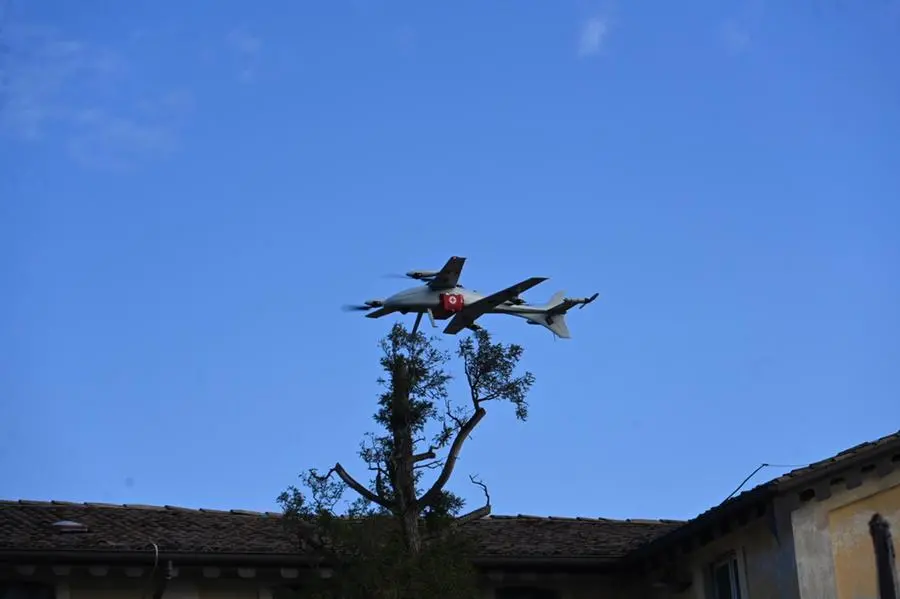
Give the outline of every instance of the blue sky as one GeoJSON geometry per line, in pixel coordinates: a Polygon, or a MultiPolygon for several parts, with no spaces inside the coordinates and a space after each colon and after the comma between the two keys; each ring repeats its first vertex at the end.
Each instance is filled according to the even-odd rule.
{"type": "MultiPolygon", "coordinates": [[[[523,365],[537,375],[528,422],[517,422],[509,406],[494,406],[463,454],[452,488],[479,502],[466,474],[477,473],[490,485],[495,513],[686,518],[718,502],[760,463],[803,464],[900,429],[900,237],[900,78],[900,6],[895,2],[533,2],[215,2],[82,2],[5,0],[0,108],[0,242],[3,289],[0,300],[0,497],[168,504],[217,508],[276,509],[275,496],[308,466],[328,467],[338,460],[361,477],[357,443],[372,426],[379,340],[392,323],[341,312],[340,305],[387,295],[406,284],[382,274],[439,267],[452,254],[468,257],[462,284],[487,292],[536,274],[552,278],[525,296],[541,302],[558,289],[602,298],[568,318],[574,338],[562,341],[517,319],[484,318],[497,339],[526,346],[523,365]]],[[[760,483],[784,470],[771,467],[750,481],[760,483]]]]}

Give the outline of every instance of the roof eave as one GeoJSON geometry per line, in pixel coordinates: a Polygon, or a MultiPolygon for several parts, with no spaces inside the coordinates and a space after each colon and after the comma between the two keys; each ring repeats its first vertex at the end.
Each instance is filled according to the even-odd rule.
{"type": "Polygon", "coordinates": [[[870,462],[877,461],[894,452],[900,447],[900,438],[895,438],[880,445],[876,444],[856,454],[825,464],[784,480],[775,479],[745,492],[714,507],[672,531],[637,548],[622,559],[623,565],[630,565],[652,556],[687,538],[706,530],[722,521],[761,504],[767,504],[775,498],[815,484],[819,481],[833,476],[837,473],[859,467],[870,462]]]}
{"type": "Polygon", "coordinates": [[[293,567],[309,565],[314,563],[311,558],[298,554],[193,552],[163,551],[157,552],[151,549],[139,551],[131,550],[120,551],[98,550],[0,550],[0,562],[39,564],[37,563],[80,564],[151,565],[158,561],[170,561],[182,565],[213,566],[248,566],[293,567]]]}
{"type": "Polygon", "coordinates": [[[630,565],[652,556],[658,552],[700,533],[724,519],[732,517],[769,501],[779,493],[770,482],[749,491],[719,506],[712,508],[705,513],[677,528],[651,541],[640,546],[625,556],[622,561],[624,565],[630,565]]]}
{"type": "MultiPolygon", "coordinates": [[[[161,551],[157,554],[153,549],[140,551],[76,550],[0,550],[0,562],[24,564],[104,564],[137,566],[142,565],[151,566],[157,561],[169,561],[182,566],[211,566],[226,567],[230,566],[281,567],[307,567],[315,564],[319,560],[298,554],[195,552],[161,551]]],[[[472,558],[476,567],[490,569],[537,567],[550,569],[565,568],[604,568],[615,567],[622,558],[610,557],[483,556],[472,558]]]]}

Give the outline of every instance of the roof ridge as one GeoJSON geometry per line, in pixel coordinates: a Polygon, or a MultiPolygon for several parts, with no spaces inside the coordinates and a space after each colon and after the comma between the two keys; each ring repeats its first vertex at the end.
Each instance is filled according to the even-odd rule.
{"type": "Polygon", "coordinates": [[[546,516],[522,514],[510,515],[499,514],[495,515],[492,514],[487,517],[488,519],[503,520],[526,520],[549,521],[574,521],[604,523],[620,523],[656,525],[661,524],[683,524],[686,520],[663,519],[627,518],[623,519],[599,517],[569,516],[562,516],[546,515],[546,516]]]}
{"type": "MultiPolygon", "coordinates": [[[[864,441],[831,455],[792,469],[783,474],[756,486],[761,487],[769,485],[775,486],[780,482],[786,481],[804,475],[809,474],[831,465],[840,463],[852,458],[881,450],[885,447],[900,441],[900,430],[898,430],[873,440],[864,441]]],[[[744,492],[749,492],[752,488],[744,492]]]]}
{"type": "MultiPolygon", "coordinates": [[[[131,503],[79,502],[56,500],[0,499],[0,507],[5,506],[46,507],[66,507],[84,509],[101,509],[182,512],[257,517],[283,517],[282,512],[260,511],[237,509],[227,509],[193,508],[166,504],[162,505],[131,503]]],[[[515,514],[491,514],[484,519],[503,520],[528,520],[569,522],[622,523],[655,525],[662,524],[682,524],[685,520],[632,518],[621,519],[598,517],[515,514]]]]}

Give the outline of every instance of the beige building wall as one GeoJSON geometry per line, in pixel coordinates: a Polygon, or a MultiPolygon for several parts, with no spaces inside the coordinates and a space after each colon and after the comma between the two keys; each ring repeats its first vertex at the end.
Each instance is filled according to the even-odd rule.
{"type": "Polygon", "coordinates": [[[886,518],[891,526],[896,551],[900,554],[900,469],[882,478],[868,478],[857,488],[844,491],[820,502],[814,501],[793,512],[792,521],[797,550],[797,566],[801,599],[861,599],[878,597],[874,552],[868,525],[870,518],[877,512],[886,518]]]}

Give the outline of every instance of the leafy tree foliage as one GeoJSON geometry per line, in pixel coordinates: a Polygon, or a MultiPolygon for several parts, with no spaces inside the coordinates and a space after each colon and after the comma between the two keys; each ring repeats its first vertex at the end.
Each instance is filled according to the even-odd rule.
{"type": "Polygon", "coordinates": [[[358,453],[372,475],[366,485],[359,483],[339,462],[324,474],[313,468],[300,477],[306,493],[293,485],[279,496],[288,523],[298,540],[300,550],[314,557],[321,571],[299,590],[299,595],[319,599],[421,599],[467,599],[475,596],[475,578],[471,563],[472,546],[459,529],[461,524],[490,514],[490,498],[486,485],[470,475],[470,480],[481,487],[487,500],[484,506],[463,515],[464,499],[446,489],[466,440],[486,415],[486,403],[504,401],[513,404],[517,418],[524,421],[528,416],[526,398],[535,378],[530,372],[515,374],[524,349],[519,346],[492,342],[490,334],[482,328],[460,340],[455,355],[461,360],[469,397],[462,403],[451,401],[448,385],[451,379],[446,366],[452,356],[438,348],[435,341],[396,324],[381,342],[383,375],[377,381],[382,388],[374,418],[381,430],[367,435],[358,453]],[[356,499],[342,512],[337,507],[349,487],[356,499]],[[427,473],[435,473],[426,485],[427,473]]]}

